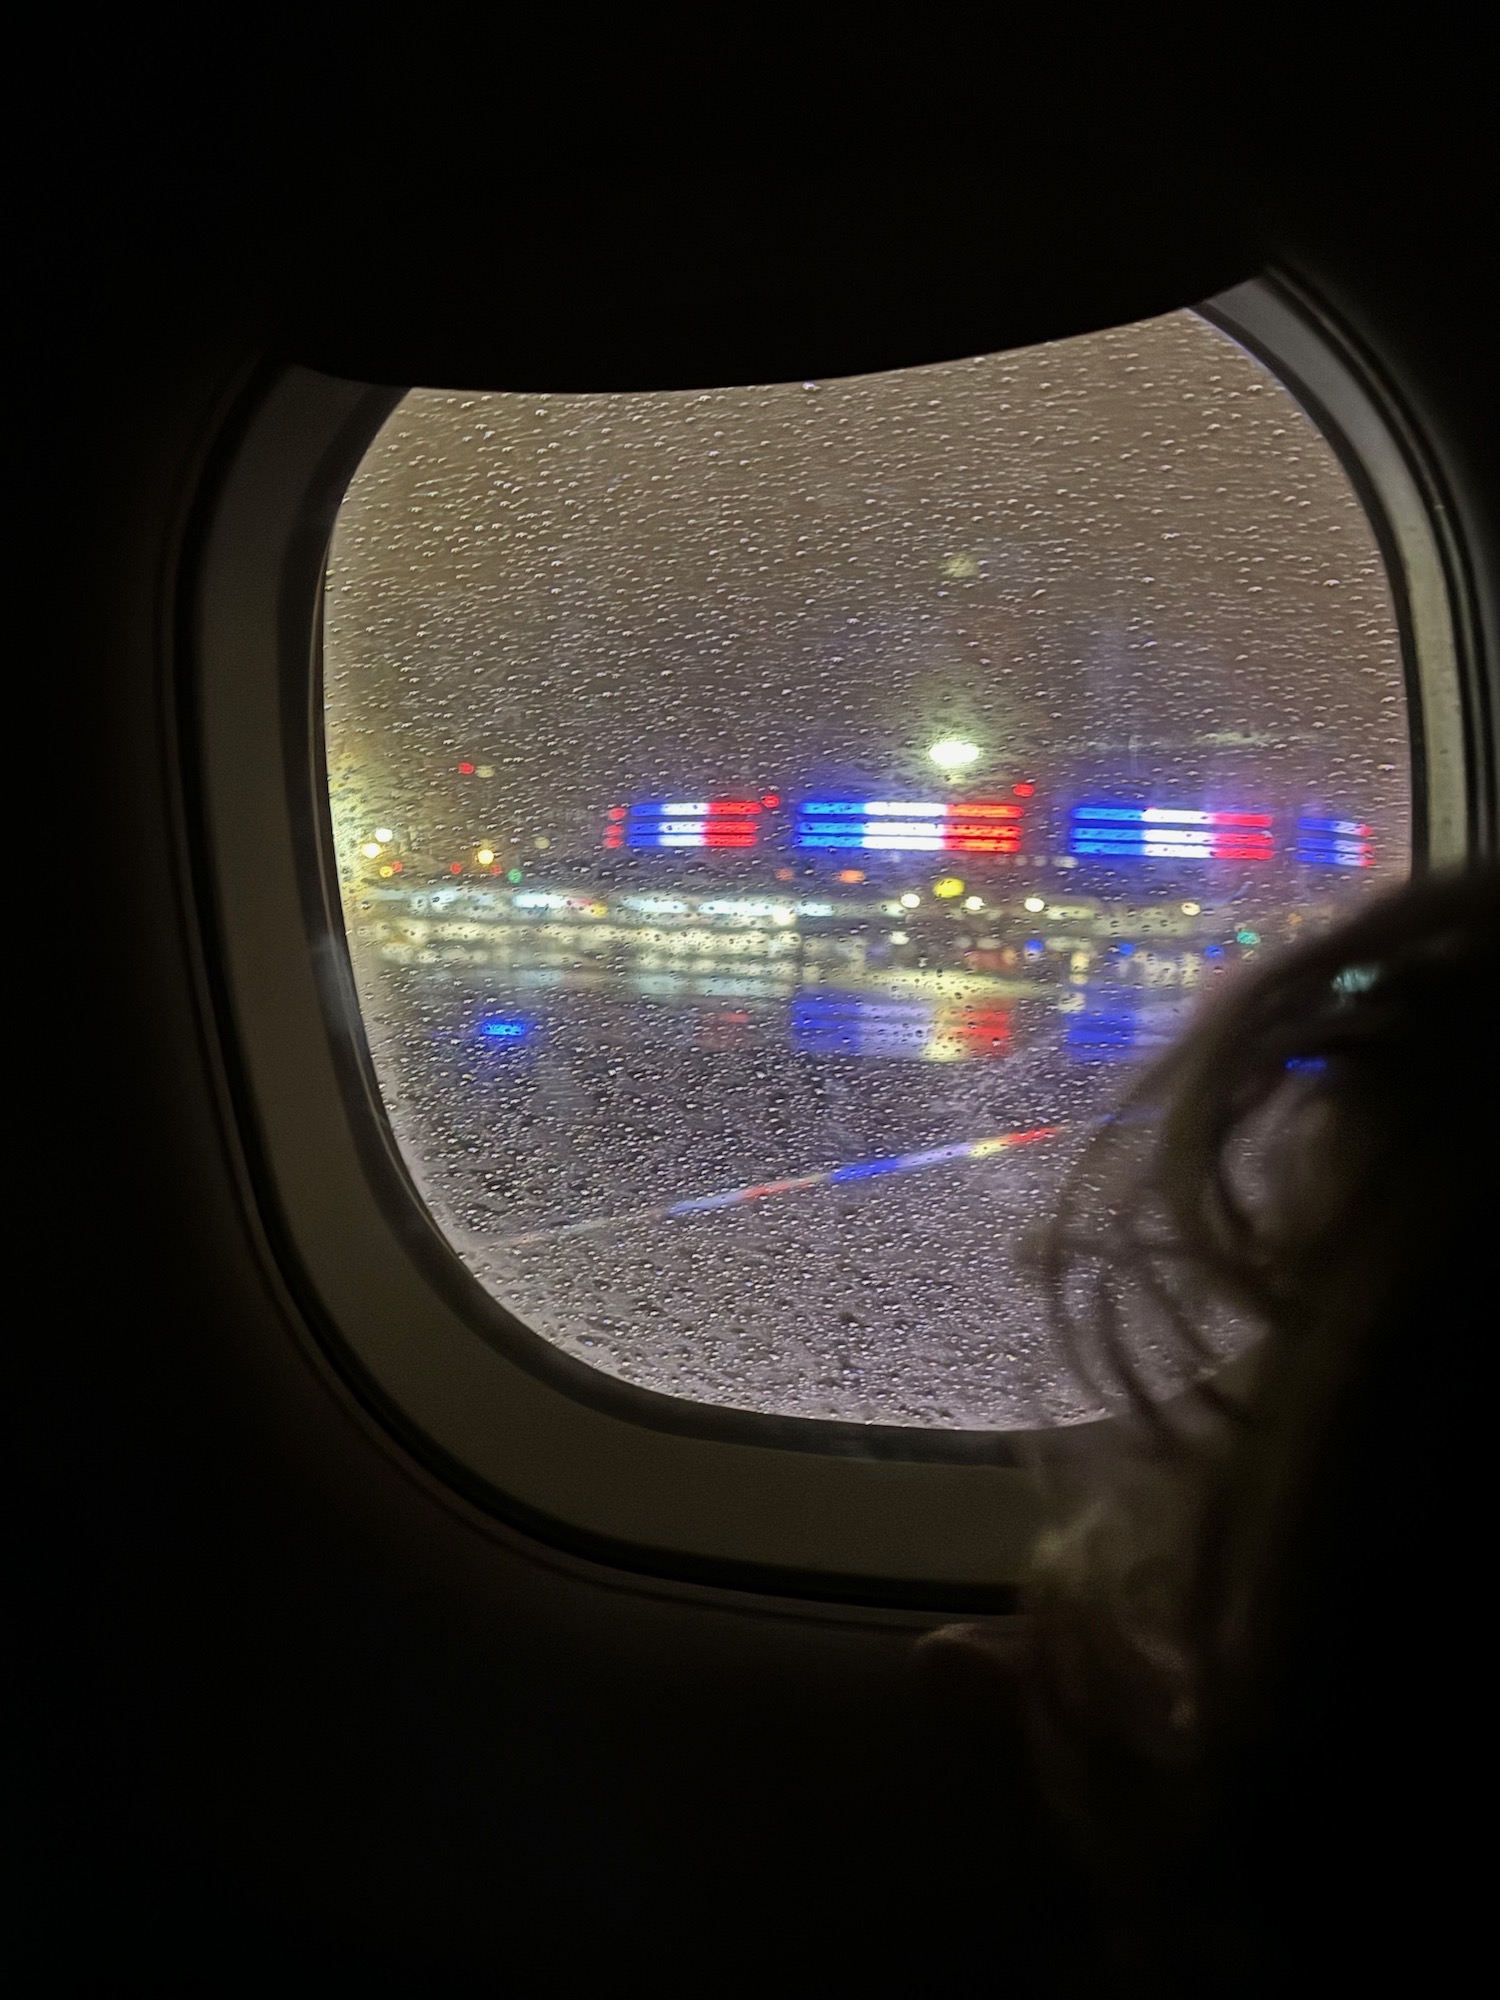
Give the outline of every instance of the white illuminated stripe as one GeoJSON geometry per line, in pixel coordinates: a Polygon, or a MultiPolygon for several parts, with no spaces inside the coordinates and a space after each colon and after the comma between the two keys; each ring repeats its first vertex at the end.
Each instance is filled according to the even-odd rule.
{"type": "Polygon", "coordinates": [[[1212,832],[1193,829],[1165,829],[1156,833],[1145,830],[1110,829],[1088,829],[1088,840],[1103,846],[1117,847],[1122,851],[1131,851],[1144,841],[1168,839],[1203,853],[1212,853],[1218,837],[1212,832]]]}
{"type": "Polygon", "coordinates": [[[1143,821],[1187,826],[1210,825],[1215,816],[1205,811],[1181,809],[1146,808],[1139,815],[1143,821]]]}
{"type": "Polygon", "coordinates": [[[863,835],[859,842],[860,848],[874,850],[942,851],[943,837],[936,833],[913,830],[888,833],[868,833],[863,835]]]}
{"type": "Polygon", "coordinates": [[[905,803],[873,801],[864,805],[861,810],[872,816],[896,816],[934,820],[943,818],[949,809],[945,803],[909,804],[905,803]]]}
{"type": "Polygon", "coordinates": [[[663,817],[674,817],[692,815],[707,815],[711,809],[710,802],[667,802],[662,805],[660,812],[663,817]]]}
{"type": "Polygon", "coordinates": [[[706,837],[701,831],[694,833],[673,833],[656,836],[644,843],[667,847],[706,846],[706,837]]]}

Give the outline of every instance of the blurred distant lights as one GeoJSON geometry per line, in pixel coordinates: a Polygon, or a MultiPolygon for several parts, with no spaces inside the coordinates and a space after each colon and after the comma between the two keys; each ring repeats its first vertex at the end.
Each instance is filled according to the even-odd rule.
{"type": "Polygon", "coordinates": [[[944,877],[933,884],[933,894],[941,899],[949,901],[963,895],[965,884],[959,877],[944,877]]]}
{"type": "Polygon", "coordinates": [[[799,848],[825,850],[865,849],[892,852],[948,852],[1014,854],[1020,849],[1023,808],[1012,802],[972,801],[960,804],[935,800],[919,801],[813,798],[802,801],[797,808],[792,840],[799,848]]]}
{"type": "Polygon", "coordinates": [[[395,838],[394,830],[387,826],[377,826],[374,830],[374,840],[383,843],[388,843],[395,838]]]}
{"type": "Polygon", "coordinates": [[[921,899],[920,895],[914,892],[905,892],[899,899],[901,907],[908,910],[916,909],[920,905],[921,899]]]}
{"type": "Polygon", "coordinates": [[[941,770],[951,773],[959,772],[970,767],[977,762],[981,754],[980,747],[971,741],[959,738],[944,738],[933,744],[928,751],[929,758],[941,770]]]}
{"type": "Polygon", "coordinates": [[[536,1020],[525,1016],[490,1015],[481,1018],[476,1027],[476,1038],[491,1046],[510,1048],[522,1045],[531,1039],[537,1028],[536,1020]]]}
{"type": "Polygon", "coordinates": [[[753,848],[758,844],[760,814],[770,809],[765,800],[780,801],[774,793],[753,798],[675,799],[633,802],[627,807],[610,807],[603,845],[608,849],[753,848]]]}
{"type": "Polygon", "coordinates": [[[360,852],[363,857],[370,860],[378,859],[382,851],[382,843],[376,839],[361,844],[360,852]]]}
{"type": "Polygon", "coordinates": [[[1090,803],[1076,805],[1071,812],[1070,846],[1075,855],[1115,859],[1268,860],[1274,857],[1273,816],[1269,813],[1090,803]]]}
{"type": "Polygon", "coordinates": [[[982,910],[985,906],[983,898],[977,895],[971,895],[965,898],[963,907],[968,911],[975,912],[982,910]]]}
{"type": "Polygon", "coordinates": [[[465,776],[474,775],[476,771],[475,763],[465,760],[458,763],[457,768],[458,773],[465,776]]]}
{"type": "Polygon", "coordinates": [[[493,865],[496,859],[495,851],[486,845],[476,850],[476,860],[482,867],[489,867],[493,865]]]}
{"type": "Polygon", "coordinates": [[[890,942],[894,945],[900,946],[909,943],[909,934],[901,930],[893,930],[890,934],[890,942]]]}
{"type": "Polygon", "coordinates": [[[1304,816],[1297,821],[1296,860],[1303,865],[1331,867],[1370,867],[1374,860],[1370,826],[1358,821],[1304,816]]]}
{"type": "Polygon", "coordinates": [[[1034,914],[1041,913],[1045,908],[1045,900],[1037,895],[1025,898],[1023,907],[1029,912],[1034,914]]]}
{"type": "Polygon", "coordinates": [[[1202,913],[1202,906],[1198,902],[1189,900],[1181,903],[1180,908],[1182,913],[1189,916],[1196,916],[1202,913]]]}

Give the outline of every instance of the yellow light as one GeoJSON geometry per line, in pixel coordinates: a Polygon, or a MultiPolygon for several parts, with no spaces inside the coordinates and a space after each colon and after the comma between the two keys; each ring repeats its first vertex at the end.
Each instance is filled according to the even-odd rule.
{"type": "Polygon", "coordinates": [[[537,836],[534,840],[533,845],[537,851],[544,852],[550,848],[551,843],[549,838],[545,836],[537,836]]]}
{"type": "Polygon", "coordinates": [[[984,908],[984,898],[972,894],[965,899],[964,908],[971,912],[978,912],[984,908]]]}
{"type": "Polygon", "coordinates": [[[947,899],[955,898],[963,894],[965,884],[961,879],[954,877],[945,877],[933,884],[933,893],[940,898],[947,899]]]}
{"type": "Polygon", "coordinates": [[[1034,914],[1042,912],[1046,907],[1044,898],[1035,896],[1025,898],[1024,905],[1025,910],[1034,914]]]}
{"type": "Polygon", "coordinates": [[[908,909],[914,909],[919,906],[921,899],[919,894],[912,892],[906,892],[899,899],[901,907],[908,909]]]}
{"type": "Polygon", "coordinates": [[[369,841],[361,845],[360,852],[363,857],[370,860],[377,859],[382,851],[381,843],[377,841],[369,841]]]}
{"type": "Polygon", "coordinates": [[[953,772],[968,768],[978,760],[981,753],[978,745],[964,739],[946,738],[932,745],[928,753],[930,759],[942,770],[953,772]]]}
{"type": "Polygon", "coordinates": [[[1180,906],[1182,913],[1191,916],[1201,915],[1201,905],[1195,901],[1185,901],[1180,906]]]}
{"type": "Polygon", "coordinates": [[[393,865],[386,864],[381,866],[378,872],[381,878],[386,879],[392,878],[394,873],[393,865]]]}
{"type": "Polygon", "coordinates": [[[377,842],[388,843],[394,839],[394,829],[384,826],[377,826],[374,830],[374,837],[377,842]]]}
{"type": "Polygon", "coordinates": [[[487,847],[482,847],[476,850],[476,859],[479,865],[486,867],[491,866],[496,858],[494,849],[487,847]]]}

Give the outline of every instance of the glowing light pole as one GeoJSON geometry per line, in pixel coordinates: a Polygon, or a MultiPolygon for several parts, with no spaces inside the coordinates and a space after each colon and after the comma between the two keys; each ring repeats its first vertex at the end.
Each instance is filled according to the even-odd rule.
{"type": "Polygon", "coordinates": [[[956,738],[945,738],[932,745],[927,752],[929,758],[951,781],[955,781],[980,759],[981,748],[970,740],[956,738]]]}

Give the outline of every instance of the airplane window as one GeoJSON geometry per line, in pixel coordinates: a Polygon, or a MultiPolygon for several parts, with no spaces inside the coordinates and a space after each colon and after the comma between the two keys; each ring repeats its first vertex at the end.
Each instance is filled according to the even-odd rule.
{"type": "Polygon", "coordinates": [[[1073,1148],[1192,1009],[1241,966],[1405,874],[1411,857],[1411,758],[1397,617],[1374,533],[1331,446],[1267,368],[1204,317],[1187,312],[1031,349],[871,377],[694,392],[581,396],[411,392],[372,443],[341,507],[328,562],[324,650],[328,781],[350,948],[376,1075],[407,1170],[458,1255],[493,1296],[538,1334],[609,1376],[694,1401],[795,1416],[963,1430],[1076,1422],[1094,1407],[1049,1343],[1016,1245],[1047,1209],[1073,1148]]]}

